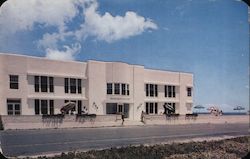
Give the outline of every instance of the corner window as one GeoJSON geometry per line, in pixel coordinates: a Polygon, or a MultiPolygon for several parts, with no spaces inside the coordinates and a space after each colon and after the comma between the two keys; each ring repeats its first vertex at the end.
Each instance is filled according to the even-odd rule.
{"type": "Polygon", "coordinates": [[[18,75],[9,75],[10,87],[10,89],[18,89],[19,87],[19,82],[18,75]]]}
{"type": "Polygon", "coordinates": [[[7,114],[10,115],[20,115],[21,113],[21,100],[17,100],[7,99],[7,114]]]}
{"type": "Polygon", "coordinates": [[[189,87],[187,89],[187,96],[190,97],[192,96],[192,89],[193,88],[189,87]]]}

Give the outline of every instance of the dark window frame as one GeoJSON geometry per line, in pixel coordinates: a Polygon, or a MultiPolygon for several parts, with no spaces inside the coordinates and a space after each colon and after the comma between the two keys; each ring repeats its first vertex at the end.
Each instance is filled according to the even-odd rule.
{"type": "Polygon", "coordinates": [[[49,92],[53,93],[54,91],[54,78],[53,77],[49,77],[49,92]]]}
{"type": "Polygon", "coordinates": [[[121,93],[122,95],[126,95],[126,85],[127,84],[123,83],[121,85],[121,93]]]}
{"type": "Polygon", "coordinates": [[[120,95],[120,83],[114,83],[114,94],[116,95],[120,95]]]}
{"type": "Polygon", "coordinates": [[[19,89],[19,76],[17,75],[9,75],[9,88],[12,89],[19,89]]]}
{"type": "Polygon", "coordinates": [[[107,94],[113,94],[113,84],[111,83],[107,83],[107,94]]]}

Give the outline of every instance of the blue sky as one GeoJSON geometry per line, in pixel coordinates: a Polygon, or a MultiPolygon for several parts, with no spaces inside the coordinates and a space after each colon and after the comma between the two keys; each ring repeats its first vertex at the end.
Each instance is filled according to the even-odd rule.
{"type": "Polygon", "coordinates": [[[194,105],[199,104],[206,106],[215,104],[220,106],[225,111],[232,111],[236,105],[241,105],[249,109],[249,31],[247,5],[242,2],[235,0],[126,0],[122,1],[112,0],[77,0],[73,2],[70,0],[64,0],[52,3],[48,0],[39,3],[34,0],[28,0],[24,2],[19,2],[14,0],[10,0],[0,9],[0,52],[13,53],[44,57],[56,59],[85,61],[91,59],[109,61],[121,61],[133,64],[139,64],[149,68],[190,72],[194,73],[194,105]]]}

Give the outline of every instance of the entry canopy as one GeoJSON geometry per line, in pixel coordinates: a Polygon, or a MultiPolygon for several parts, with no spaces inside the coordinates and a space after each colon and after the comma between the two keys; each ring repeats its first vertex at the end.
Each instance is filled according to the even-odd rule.
{"type": "Polygon", "coordinates": [[[62,114],[64,114],[69,111],[75,109],[76,103],[72,102],[67,102],[69,103],[65,103],[65,104],[60,110],[62,114]]]}

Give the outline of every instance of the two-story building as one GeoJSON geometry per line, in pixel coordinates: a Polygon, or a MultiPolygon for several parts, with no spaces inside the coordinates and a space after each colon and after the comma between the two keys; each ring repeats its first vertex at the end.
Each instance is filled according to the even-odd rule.
{"type": "Polygon", "coordinates": [[[193,74],[189,73],[158,70],[144,68],[144,66],[127,64],[122,62],[106,62],[90,60],[86,62],[70,61],[60,61],[37,57],[33,57],[21,55],[7,54],[0,54],[0,115],[31,115],[54,114],[60,113],[60,109],[69,101],[76,103],[75,112],[81,114],[85,109],[89,113],[98,115],[113,114],[123,112],[128,120],[140,120],[142,111],[149,114],[177,113],[182,115],[187,113],[191,113],[193,92],[193,74]],[[171,111],[168,110],[167,107],[171,107],[171,111]]]}

